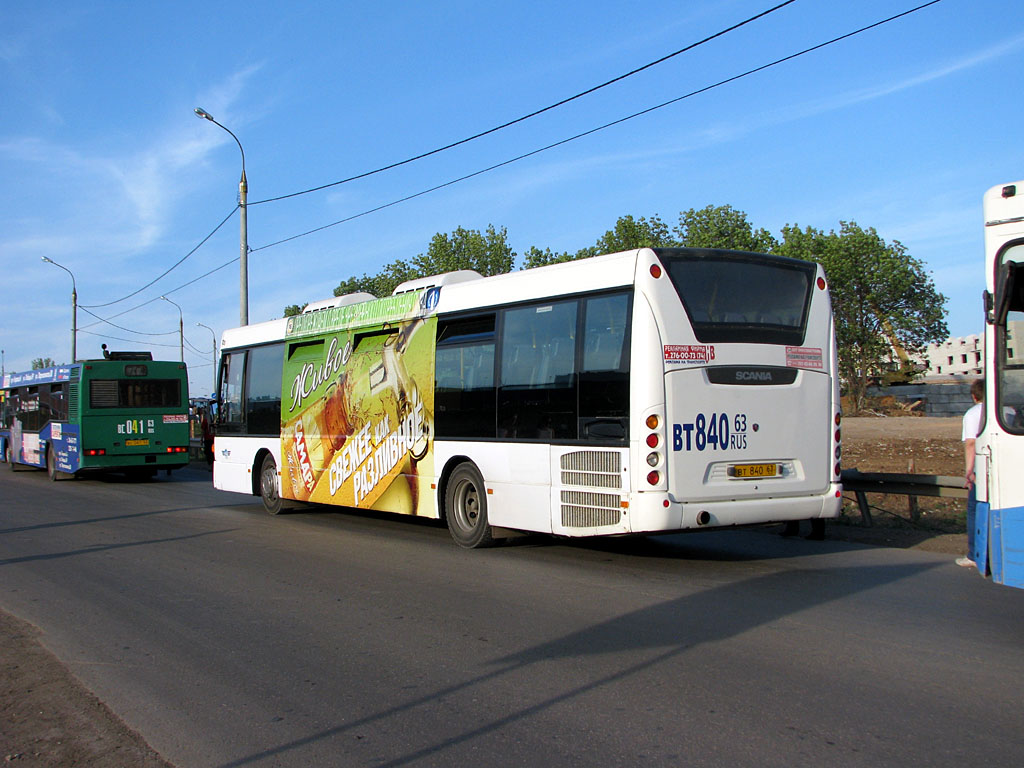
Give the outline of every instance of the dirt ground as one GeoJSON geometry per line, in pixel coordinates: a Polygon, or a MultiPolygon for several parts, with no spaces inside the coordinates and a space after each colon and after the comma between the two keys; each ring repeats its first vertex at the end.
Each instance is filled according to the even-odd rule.
{"type": "MultiPolygon", "coordinates": [[[[38,629],[0,611],[0,755],[7,763],[28,768],[66,768],[73,766],[96,768],[173,768],[76,680],[60,662],[42,647],[38,629]]],[[[864,472],[918,473],[960,477],[963,473],[963,449],[960,440],[960,419],[908,417],[846,418],[842,425],[843,468],[856,468],[864,472]]],[[[847,494],[841,518],[826,525],[826,538],[866,544],[927,550],[957,555],[965,552],[964,501],[921,498],[919,522],[911,522],[906,496],[869,494],[874,525],[865,528],[852,494],[847,494]]]]}

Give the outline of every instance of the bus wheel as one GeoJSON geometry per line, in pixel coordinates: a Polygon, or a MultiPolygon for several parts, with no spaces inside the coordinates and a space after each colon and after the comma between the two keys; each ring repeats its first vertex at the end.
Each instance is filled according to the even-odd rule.
{"type": "Polygon", "coordinates": [[[57,470],[54,452],[51,446],[48,445],[46,453],[46,467],[48,476],[51,481],[56,481],[61,479],[61,473],[57,470]]]}
{"type": "Polygon", "coordinates": [[[22,468],[15,460],[14,451],[10,443],[7,443],[5,455],[8,466],[11,471],[18,471],[22,468]]]}
{"type": "Polygon", "coordinates": [[[283,503],[279,491],[278,474],[276,464],[273,455],[268,453],[264,458],[260,468],[259,481],[260,496],[264,507],[267,512],[274,515],[279,514],[283,508],[283,503]]]}
{"type": "Polygon", "coordinates": [[[476,548],[493,546],[495,542],[488,521],[487,512],[486,491],[482,477],[476,467],[471,462],[464,462],[456,467],[449,478],[446,489],[445,498],[446,521],[451,534],[456,543],[465,548],[476,548]]]}

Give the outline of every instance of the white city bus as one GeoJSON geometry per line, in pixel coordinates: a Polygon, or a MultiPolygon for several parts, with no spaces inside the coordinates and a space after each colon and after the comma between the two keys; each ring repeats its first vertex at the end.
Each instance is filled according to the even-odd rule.
{"type": "Polygon", "coordinates": [[[986,269],[985,309],[986,313],[985,347],[986,369],[985,420],[976,445],[977,510],[974,558],[981,573],[990,572],[994,582],[1024,588],[1024,474],[1020,471],[1024,463],[1024,181],[991,188],[984,197],[986,269]]]}
{"type": "Polygon", "coordinates": [[[469,270],[407,282],[383,299],[359,293],[308,306],[301,315],[227,331],[223,334],[219,418],[215,442],[214,486],[261,497],[268,512],[279,512],[285,500],[334,504],[444,519],[459,545],[478,548],[522,530],[564,536],[621,535],[835,517],[840,507],[840,410],[833,322],[825,275],[815,263],[767,255],[715,250],[647,248],[484,278],[469,270]]]}

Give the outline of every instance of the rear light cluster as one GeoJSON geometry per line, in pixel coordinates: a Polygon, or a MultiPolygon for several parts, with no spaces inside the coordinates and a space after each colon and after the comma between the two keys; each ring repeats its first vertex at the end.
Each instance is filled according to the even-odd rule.
{"type": "Polygon", "coordinates": [[[167,453],[185,453],[189,450],[187,447],[177,446],[169,446],[165,449],[167,453]]]}
{"type": "Polygon", "coordinates": [[[87,456],[104,456],[106,452],[104,448],[97,448],[95,449],[85,449],[84,454],[87,456]]]}
{"type": "Polygon", "coordinates": [[[646,461],[652,469],[647,476],[647,482],[653,486],[658,485],[662,479],[660,470],[654,469],[662,464],[662,448],[664,441],[661,430],[661,420],[658,415],[652,414],[647,417],[645,424],[649,431],[645,439],[646,445],[652,450],[647,454],[646,461]]]}
{"type": "Polygon", "coordinates": [[[834,441],[835,447],[835,461],[834,474],[837,479],[841,476],[841,430],[840,426],[841,422],[841,413],[837,412],[834,419],[835,425],[834,441]]]}

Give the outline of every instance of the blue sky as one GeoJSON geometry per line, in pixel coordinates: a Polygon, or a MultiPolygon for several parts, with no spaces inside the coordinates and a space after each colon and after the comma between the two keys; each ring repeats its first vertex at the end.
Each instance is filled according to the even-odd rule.
{"type": "Polygon", "coordinates": [[[99,357],[101,342],[114,349],[152,349],[160,359],[178,359],[178,309],[157,297],[164,294],[182,307],[193,395],[210,391],[212,334],[239,323],[238,263],[181,287],[239,255],[238,214],[170,274],[128,300],[101,307],[137,291],[191,252],[235,207],[241,162],[238,147],[227,133],[192,113],[200,105],[236,134],[244,146],[249,187],[249,322],[279,317],[285,305],[328,297],[341,280],[423,252],[436,232],[504,226],[517,254],[533,246],[572,251],[594,243],[621,215],[660,216],[672,225],[685,209],[729,204],[775,234],[787,223],[830,230],[849,219],[902,243],[927,266],[948,302],[950,333],[964,335],[981,331],[982,195],[987,188],[1024,177],[1021,86],[1024,57],[1024,4],[995,0],[949,0],[805,56],[459,184],[280,245],[264,246],[357,214],[564,139],[813,46],[919,5],[913,0],[804,0],[584,98],[458,148],[374,176],[279,202],[252,204],[369,171],[492,128],[630,71],[773,7],[778,0],[699,0],[624,4],[602,0],[540,3],[475,2],[183,2],[173,4],[89,2],[8,3],[0,27],[0,339],[6,371],[27,369],[35,357],[70,360],[70,276],[40,259],[47,256],[75,273],[80,304],[119,328],[79,310],[78,357],[99,357]]]}

